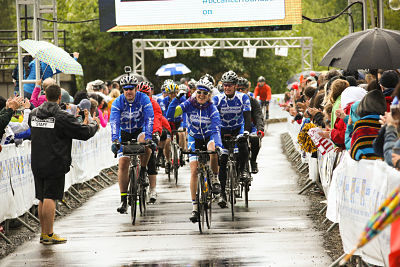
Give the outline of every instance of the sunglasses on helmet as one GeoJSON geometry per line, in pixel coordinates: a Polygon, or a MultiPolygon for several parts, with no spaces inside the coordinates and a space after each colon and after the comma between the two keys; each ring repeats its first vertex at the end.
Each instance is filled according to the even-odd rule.
{"type": "Polygon", "coordinates": [[[122,87],[124,91],[131,90],[135,90],[136,89],[136,85],[126,85],[122,86],[122,87]]]}

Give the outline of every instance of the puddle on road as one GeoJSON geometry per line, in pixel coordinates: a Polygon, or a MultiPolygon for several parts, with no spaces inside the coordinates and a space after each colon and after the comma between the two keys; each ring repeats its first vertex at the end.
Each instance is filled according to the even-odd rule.
{"type": "Polygon", "coordinates": [[[247,258],[244,262],[242,258],[232,258],[228,259],[213,259],[196,261],[188,263],[183,261],[181,262],[175,262],[171,263],[161,262],[163,263],[157,262],[151,262],[147,263],[141,262],[135,262],[128,265],[121,265],[121,267],[134,267],[138,266],[151,267],[164,267],[177,266],[198,267],[221,266],[241,266],[252,265],[252,266],[260,264],[262,262],[257,261],[254,259],[251,261],[247,260],[247,258]]]}

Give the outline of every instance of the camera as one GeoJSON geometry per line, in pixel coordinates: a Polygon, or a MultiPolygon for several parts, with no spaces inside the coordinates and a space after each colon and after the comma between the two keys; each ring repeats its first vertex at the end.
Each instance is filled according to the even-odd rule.
{"type": "Polygon", "coordinates": [[[129,74],[130,72],[131,74],[132,70],[131,66],[124,66],[124,69],[125,73],[129,74]]]}

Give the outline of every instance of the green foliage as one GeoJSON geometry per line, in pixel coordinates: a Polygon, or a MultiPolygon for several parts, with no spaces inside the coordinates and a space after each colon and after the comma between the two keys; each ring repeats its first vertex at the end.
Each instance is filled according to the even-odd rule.
{"type": "MultiPolygon", "coordinates": [[[[163,51],[145,52],[145,75],[154,83],[159,86],[165,77],[158,78],[155,73],[161,65],[174,62],[182,62],[192,70],[190,76],[196,79],[205,73],[210,73],[218,79],[224,71],[231,69],[250,80],[254,86],[258,76],[262,75],[266,77],[274,93],[283,92],[286,87],[286,81],[293,75],[301,71],[301,49],[290,49],[288,57],[275,56],[273,49],[258,49],[256,59],[243,58],[241,50],[214,50],[214,56],[209,58],[199,57],[199,51],[178,51],[177,58],[163,59],[163,51]]],[[[132,38],[130,34],[124,35],[119,34],[103,33],[99,31],[99,21],[80,24],[59,24],[59,28],[67,31],[67,52],[79,51],[80,55],[79,61],[84,69],[84,77],[77,76],[77,89],[84,89],[86,83],[96,79],[111,80],[123,73],[123,66],[132,64],[132,38]]],[[[344,15],[330,23],[318,24],[305,21],[300,25],[294,25],[292,31],[232,33],[155,36],[144,36],[144,38],[192,38],[235,37],[284,37],[307,36],[313,37],[313,65],[315,70],[324,70],[328,69],[317,65],[323,56],[333,44],[349,33],[348,17],[344,15]]],[[[99,17],[98,0],[57,0],[58,20],[85,20],[99,17]]],[[[332,0],[326,1],[304,0],[302,2],[304,15],[311,18],[318,18],[330,16],[338,13],[347,6],[347,0],[332,0]]],[[[0,11],[0,29],[15,29],[15,0],[2,0],[3,5],[0,11]]],[[[389,9],[385,0],[385,28],[400,30],[400,11],[393,11],[389,9]]],[[[361,7],[357,5],[352,8],[356,31],[361,30],[361,7]]],[[[52,23],[45,23],[49,27],[52,23]]]]}

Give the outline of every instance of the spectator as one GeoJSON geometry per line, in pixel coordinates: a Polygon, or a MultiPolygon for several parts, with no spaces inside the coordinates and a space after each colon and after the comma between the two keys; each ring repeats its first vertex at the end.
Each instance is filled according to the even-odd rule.
{"type": "Polygon", "coordinates": [[[118,98],[120,96],[120,92],[119,89],[113,89],[110,93],[109,95],[111,99],[110,100],[107,104],[108,108],[108,113],[109,115],[111,110],[112,104],[116,98],[118,98]]]}
{"type": "Polygon", "coordinates": [[[71,163],[71,155],[72,139],[87,140],[95,134],[98,128],[98,120],[87,125],[82,125],[76,118],[60,109],[59,105],[61,98],[61,88],[57,85],[50,85],[45,92],[48,102],[33,110],[29,117],[29,125],[31,128],[31,165],[35,183],[35,195],[39,202],[39,208],[38,210],[41,227],[41,242],[47,245],[65,243],[66,239],[54,234],[53,227],[56,203],[55,200],[62,200],[63,196],[65,179],[65,174],[69,171],[71,163]]]}
{"type": "Polygon", "coordinates": [[[28,120],[29,115],[31,111],[30,109],[31,105],[28,99],[27,99],[23,102],[21,102],[21,106],[23,106],[24,110],[23,121],[21,122],[14,122],[10,121],[8,125],[7,125],[5,129],[5,133],[2,137],[0,142],[2,146],[3,145],[13,143],[15,142],[15,134],[19,133],[24,132],[29,129],[28,120]]]}
{"type": "Polygon", "coordinates": [[[379,129],[381,128],[379,121],[380,117],[378,116],[385,114],[386,108],[386,102],[382,91],[378,90],[374,90],[367,93],[365,97],[361,100],[357,108],[356,112],[360,117],[360,119],[354,123],[354,127],[351,140],[351,148],[350,152],[352,158],[356,160],[365,159],[376,159],[383,158],[375,154],[373,143],[374,139],[378,136],[379,129]]]}
{"type": "Polygon", "coordinates": [[[3,101],[6,99],[1,99],[0,104],[0,109],[1,107],[0,114],[0,136],[2,136],[5,134],[5,130],[11,119],[13,115],[13,112],[19,108],[21,106],[22,100],[20,97],[12,97],[14,98],[10,98],[6,101],[3,101]]]}
{"type": "MultiPolygon", "coordinates": [[[[381,117],[381,121],[382,127],[377,138],[375,139],[374,144],[374,149],[376,153],[384,157],[385,162],[390,166],[395,166],[398,170],[400,166],[395,164],[399,163],[400,165],[399,155],[394,155],[393,148],[400,148],[400,143],[398,135],[398,131],[400,119],[400,114],[399,105],[397,104],[391,106],[391,112],[386,112],[385,116],[381,117]],[[394,157],[395,162],[391,161],[394,157]]],[[[394,95],[397,99],[400,95],[400,82],[394,91],[394,95]]]]}
{"type": "Polygon", "coordinates": [[[66,89],[61,88],[61,103],[65,103],[66,104],[71,103],[73,102],[73,98],[69,95],[68,91],[64,90],[66,89]]]}
{"type": "Polygon", "coordinates": [[[78,105],[80,104],[81,100],[86,99],[88,100],[89,99],[88,95],[86,91],[79,91],[75,94],[73,104],[78,105]]]}
{"type": "Polygon", "coordinates": [[[390,113],[390,106],[393,100],[392,96],[395,88],[399,81],[399,77],[397,73],[396,72],[392,70],[388,70],[383,72],[379,81],[379,83],[385,97],[387,107],[386,111],[390,113]]]}
{"type": "Polygon", "coordinates": [[[336,110],[340,108],[341,104],[341,95],[344,90],[351,85],[345,80],[341,79],[337,79],[332,82],[330,93],[329,96],[329,100],[332,105],[331,122],[331,129],[333,129],[336,121],[336,110]]]}
{"type": "Polygon", "coordinates": [[[367,86],[366,90],[369,92],[369,91],[376,90],[381,90],[381,88],[378,82],[376,81],[378,80],[372,80],[367,86]]]}
{"type": "Polygon", "coordinates": [[[55,80],[51,78],[48,78],[43,81],[43,85],[42,82],[42,80],[38,80],[36,81],[36,85],[32,93],[30,100],[34,107],[37,107],[47,101],[46,96],[44,95],[40,95],[41,87],[40,87],[42,83],[43,87],[43,90],[46,90],[47,87],[51,85],[56,84],[56,82],[55,80]]]}
{"type": "MultiPolygon", "coordinates": [[[[41,62],[40,63],[40,80],[44,80],[53,76],[54,75],[53,70],[48,64],[41,62]]],[[[36,67],[35,69],[36,64],[36,60],[34,58],[29,64],[29,72],[27,75],[27,79],[30,80],[35,80],[36,78],[36,67]]],[[[30,99],[35,86],[33,83],[23,84],[24,90],[24,96],[30,99]]],[[[74,51],[73,56],[76,61],[79,57],[79,53],[74,51]]],[[[61,72],[57,69],[55,74],[59,73],[61,72]]]]}

